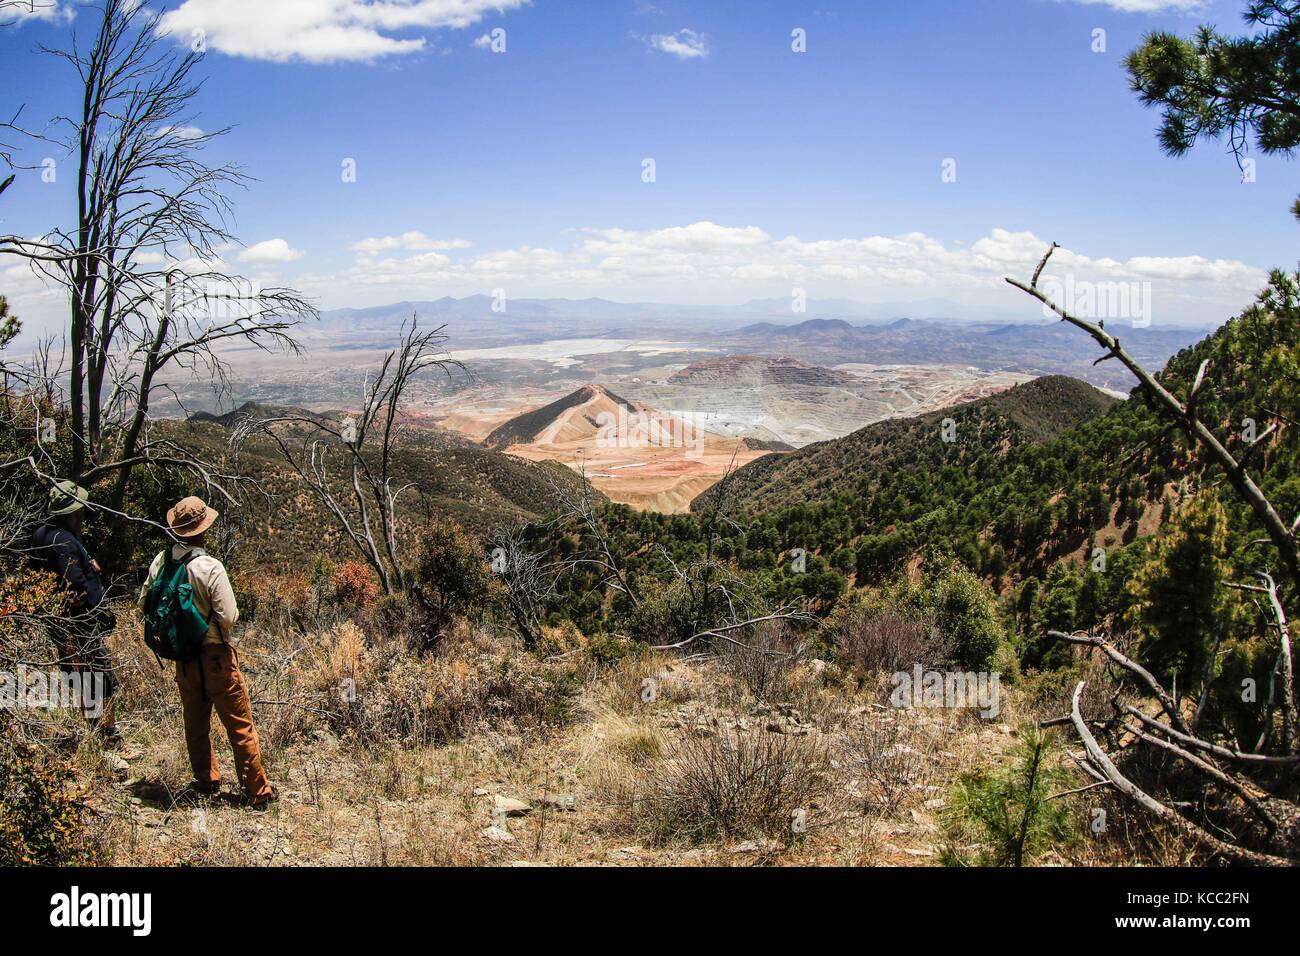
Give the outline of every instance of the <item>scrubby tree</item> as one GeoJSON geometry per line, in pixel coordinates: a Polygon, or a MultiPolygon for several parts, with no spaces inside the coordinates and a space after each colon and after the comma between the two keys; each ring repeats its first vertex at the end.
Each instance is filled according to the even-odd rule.
{"type": "Polygon", "coordinates": [[[424,527],[419,535],[420,545],[409,579],[412,597],[425,616],[429,634],[435,634],[456,616],[483,612],[492,599],[493,581],[485,550],[477,540],[458,525],[449,521],[435,520],[424,527]]]}
{"type": "Polygon", "coordinates": [[[930,574],[919,585],[904,581],[890,590],[888,600],[900,609],[926,615],[951,643],[954,662],[965,669],[982,670],[988,667],[1003,638],[1002,628],[998,618],[996,598],[991,589],[971,571],[959,564],[930,574]]]}
{"type": "Polygon", "coordinates": [[[1150,557],[1131,582],[1134,603],[1133,614],[1141,639],[1138,651],[1141,661],[1156,673],[1170,677],[1182,693],[1191,694],[1207,673],[1207,654],[1226,625],[1228,597],[1228,526],[1225,511],[1215,495],[1207,492],[1185,504],[1153,543],[1150,557]]]}
{"type": "Polygon", "coordinates": [[[21,330],[21,323],[17,316],[10,314],[8,300],[0,294],[0,350],[9,345],[21,330]]]}

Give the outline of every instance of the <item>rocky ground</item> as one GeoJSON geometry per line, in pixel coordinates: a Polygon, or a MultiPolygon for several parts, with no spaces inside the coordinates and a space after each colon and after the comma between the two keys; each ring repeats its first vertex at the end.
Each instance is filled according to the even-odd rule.
{"type": "MultiPolygon", "coordinates": [[[[968,712],[891,709],[867,691],[851,692],[825,677],[825,663],[802,664],[783,689],[784,700],[766,702],[731,685],[715,663],[637,662],[585,683],[565,726],[545,731],[491,725],[438,747],[387,747],[345,738],[318,724],[284,743],[269,706],[259,706],[269,770],[283,798],[264,813],[242,808],[229,790],[211,799],[189,792],[182,741],[165,724],[142,728],[140,718],[123,717],[129,745],[124,757],[84,748],[80,764],[86,799],[117,864],[124,865],[644,865],[925,865],[934,863],[942,840],[941,819],[951,784],[963,771],[1000,760],[1014,738],[1008,716],[987,722],[968,712]],[[663,830],[660,802],[685,775],[693,788],[726,788],[726,768],[715,761],[736,750],[762,754],[765,770],[779,766],[789,798],[800,802],[798,822],[704,837],[663,830]],[[691,778],[682,768],[704,766],[704,773],[691,778]]],[[[219,758],[229,774],[229,748],[214,732],[219,758]]]]}

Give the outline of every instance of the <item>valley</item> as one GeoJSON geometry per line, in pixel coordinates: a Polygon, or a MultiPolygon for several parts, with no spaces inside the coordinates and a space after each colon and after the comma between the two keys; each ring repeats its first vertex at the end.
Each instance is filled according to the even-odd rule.
{"type": "MultiPolygon", "coordinates": [[[[443,370],[431,370],[412,382],[407,397],[408,424],[446,432],[528,461],[555,461],[584,474],[611,500],[641,509],[679,514],[732,467],[845,436],[876,422],[913,417],[995,395],[1044,375],[1070,373],[1121,398],[1110,371],[1093,369],[1083,349],[1064,347],[1063,330],[1044,324],[1013,326],[912,319],[856,324],[840,319],[812,319],[792,324],[769,320],[740,325],[717,314],[684,319],[644,306],[558,304],[506,329],[482,302],[444,300],[323,314],[319,323],[305,329],[306,358],[245,349],[236,356],[239,372],[218,410],[248,402],[295,406],[318,412],[356,407],[368,372],[377,367],[398,327],[416,314],[447,321],[443,370]],[[559,403],[553,418],[517,442],[492,439],[499,428],[559,403]],[[600,439],[600,414],[616,417],[621,406],[634,418],[600,439]],[[561,306],[574,310],[567,337],[555,335],[561,306]],[[659,424],[638,428],[636,418],[659,424]]],[[[1133,329],[1133,346],[1162,364],[1193,331],[1133,329]]],[[[210,394],[177,384],[176,397],[189,411],[212,406],[210,394]]]]}
{"type": "Polygon", "coordinates": [[[612,500],[643,510],[678,513],[728,471],[769,454],[781,454],[810,443],[841,437],[865,425],[893,417],[915,415],[997,393],[1027,379],[1010,373],[983,374],[972,368],[928,366],[906,367],[847,366],[831,370],[791,360],[743,356],[733,359],[707,359],[689,365],[642,369],[642,375],[610,374],[603,385],[567,381],[555,390],[531,387],[520,390],[480,385],[464,393],[429,403],[423,411],[434,424],[523,459],[559,461],[580,472],[612,500]],[[541,415],[528,434],[508,435],[513,423],[541,415]]]}

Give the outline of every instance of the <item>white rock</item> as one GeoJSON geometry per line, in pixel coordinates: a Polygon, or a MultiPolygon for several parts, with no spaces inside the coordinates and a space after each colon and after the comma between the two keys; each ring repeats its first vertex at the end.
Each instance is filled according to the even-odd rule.
{"type": "Polygon", "coordinates": [[[494,796],[494,816],[504,813],[507,816],[518,817],[528,815],[533,809],[529,804],[517,799],[503,796],[498,794],[494,796]]]}

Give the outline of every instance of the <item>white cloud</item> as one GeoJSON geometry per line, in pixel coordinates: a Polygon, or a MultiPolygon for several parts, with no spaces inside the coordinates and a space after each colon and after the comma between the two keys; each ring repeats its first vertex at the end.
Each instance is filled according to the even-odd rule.
{"type": "Polygon", "coordinates": [[[1189,13],[1203,11],[1208,5],[1207,0],[1072,0],[1072,2],[1088,5],[1104,5],[1121,12],[1132,13],[1141,13],[1180,12],[1189,13]]]}
{"type": "Polygon", "coordinates": [[[13,24],[21,27],[24,23],[39,21],[70,22],[75,18],[76,12],[72,4],[62,0],[16,0],[18,2],[0,3],[0,25],[13,24]]]}
{"type": "Polygon", "coordinates": [[[155,137],[162,138],[170,135],[182,140],[196,140],[206,136],[205,132],[200,128],[193,126],[164,126],[158,128],[154,133],[155,137]]]}
{"type": "MultiPolygon", "coordinates": [[[[939,295],[1008,306],[1008,316],[1016,314],[1002,277],[1028,277],[1050,243],[1031,232],[995,228],[969,246],[918,233],[804,240],[796,235],[776,238],[758,226],[729,226],[702,220],[687,225],[645,230],[610,228],[575,230],[576,240],[567,248],[524,246],[457,256],[469,242],[432,240],[420,233],[362,241],[352,246],[357,257],[339,292],[380,286],[418,294],[434,287],[458,294],[483,291],[489,282],[510,285],[517,295],[607,295],[617,298],[644,296],[663,301],[734,301],[788,293],[792,287],[808,288],[811,295],[877,299],[939,295]]],[[[1098,282],[1150,282],[1164,303],[1193,299],[1193,307],[1170,321],[1220,320],[1249,301],[1266,280],[1266,271],[1241,262],[1195,256],[1138,256],[1123,261],[1057,249],[1049,271],[1059,278],[1098,282]]]]}
{"type": "Polygon", "coordinates": [[[649,37],[647,41],[652,49],[683,59],[706,58],[710,51],[707,37],[690,29],[684,28],[673,34],[656,34],[649,37]]]}
{"type": "Polygon", "coordinates": [[[457,238],[444,240],[431,238],[419,231],[408,231],[398,236],[389,236],[363,239],[352,245],[352,251],[362,255],[376,255],[381,252],[398,250],[425,251],[460,249],[468,248],[472,245],[468,240],[457,238]]]}
{"type": "Polygon", "coordinates": [[[188,42],[200,30],[209,47],[228,54],[262,60],[322,63],[342,61],[368,61],[385,56],[412,53],[425,49],[425,38],[400,35],[411,31],[470,27],[490,12],[500,13],[523,6],[530,0],[186,0],[176,9],[163,15],[159,28],[188,42]]]}
{"type": "Polygon", "coordinates": [[[1206,281],[1236,285],[1244,283],[1255,285],[1260,284],[1261,272],[1235,260],[1209,260],[1199,255],[1167,258],[1151,257],[1135,257],[1128,260],[1123,266],[1136,275],[1149,278],[1185,281],[1206,281]]]}
{"type": "Polygon", "coordinates": [[[287,241],[281,238],[274,238],[257,243],[243,251],[238,256],[239,261],[259,265],[283,264],[296,261],[304,257],[304,252],[290,247],[287,241]]]}
{"type": "MultiPolygon", "coordinates": [[[[597,295],[624,301],[655,301],[694,305],[790,296],[792,289],[805,289],[810,298],[846,298],[866,302],[902,302],[943,297],[984,313],[994,310],[1011,320],[1041,318],[1035,306],[1002,282],[1005,276],[1027,278],[1050,243],[1032,232],[995,228],[968,245],[918,232],[840,237],[775,236],[757,225],[732,226],[706,220],[654,229],[580,228],[566,233],[569,241],[477,251],[466,238],[435,238],[416,230],[353,242],[351,267],[324,274],[295,273],[287,281],[330,306],[382,305],[400,300],[481,293],[505,287],[513,297],[581,297],[597,295]]],[[[1243,262],[1196,255],[1093,257],[1068,249],[1057,250],[1043,279],[1063,283],[1150,282],[1157,325],[1219,323],[1251,302],[1267,280],[1266,270],[1243,262]]],[[[0,285],[30,329],[60,327],[67,317],[67,294],[37,279],[26,264],[0,256],[0,285]]],[[[234,248],[217,251],[252,269],[263,285],[283,284],[268,272],[304,257],[280,237],[239,252],[234,248]]],[[[176,266],[191,271],[229,271],[223,261],[188,260],[176,266]]]]}

